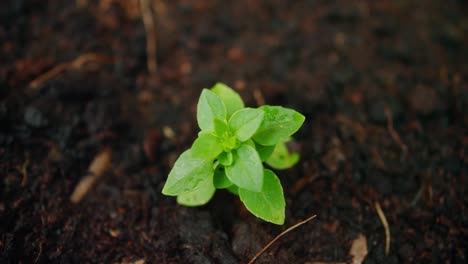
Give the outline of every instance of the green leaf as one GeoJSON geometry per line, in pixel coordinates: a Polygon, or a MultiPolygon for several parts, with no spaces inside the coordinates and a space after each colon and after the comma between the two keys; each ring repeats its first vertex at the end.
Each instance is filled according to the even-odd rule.
{"type": "Polygon", "coordinates": [[[233,161],[233,157],[232,152],[222,152],[218,157],[218,162],[224,166],[228,166],[232,165],[233,161]]]}
{"type": "Polygon", "coordinates": [[[290,154],[285,143],[286,142],[281,142],[276,145],[272,154],[266,162],[268,165],[275,169],[286,169],[291,167],[295,165],[299,160],[300,156],[298,153],[294,153],[290,154]]]}
{"type": "Polygon", "coordinates": [[[241,200],[249,211],[256,216],[269,222],[280,225],[284,224],[285,216],[285,207],[286,205],[281,184],[277,176],[270,170],[264,169],[264,183],[261,192],[254,192],[239,187],[239,195],[241,200]]]}
{"type": "Polygon", "coordinates": [[[218,138],[212,134],[208,133],[203,133],[195,140],[191,148],[193,157],[208,160],[213,160],[223,151],[223,147],[218,138]]]}
{"type": "Polygon", "coordinates": [[[215,170],[213,182],[215,187],[218,189],[223,189],[228,188],[228,187],[233,185],[233,184],[227,177],[223,168],[217,168],[219,169],[215,170]]]}
{"type": "Polygon", "coordinates": [[[230,181],[239,187],[256,192],[261,191],[263,182],[263,166],[261,162],[260,158],[256,150],[252,147],[248,145],[241,145],[237,150],[233,151],[233,163],[231,166],[225,167],[226,174],[230,181]]]}
{"type": "Polygon", "coordinates": [[[214,126],[214,119],[217,118],[221,120],[226,120],[226,108],[222,100],[213,92],[207,89],[203,89],[198,102],[197,109],[197,121],[199,126],[201,130],[212,130],[214,126]]]}
{"type": "Polygon", "coordinates": [[[212,121],[214,121],[214,130],[215,134],[219,137],[225,137],[229,132],[229,128],[226,121],[216,118],[212,121]]]}
{"type": "Polygon", "coordinates": [[[193,157],[192,151],[189,149],[181,154],[175,163],[161,192],[166,195],[170,195],[174,196],[193,191],[200,187],[203,183],[211,178],[214,172],[213,169],[213,161],[193,157]]]}
{"type": "Polygon", "coordinates": [[[227,111],[227,116],[229,117],[235,112],[240,109],[244,108],[244,104],[243,101],[237,92],[236,92],[232,89],[226,85],[222,83],[218,83],[213,86],[212,91],[218,95],[224,103],[226,107],[227,111]]]}
{"type": "Polygon", "coordinates": [[[223,150],[226,152],[230,152],[238,147],[240,143],[235,136],[231,136],[223,138],[223,150]]]}
{"type": "Polygon", "coordinates": [[[241,141],[245,141],[248,139],[250,139],[259,127],[263,119],[264,113],[262,110],[250,108],[245,108],[235,112],[231,117],[228,124],[231,130],[237,137],[241,141]]]}
{"type": "Polygon", "coordinates": [[[239,188],[235,185],[234,184],[225,189],[227,190],[233,194],[238,196],[239,194],[239,188]]]}
{"type": "Polygon", "coordinates": [[[261,159],[261,161],[265,161],[270,157],[274,150],[275,149],[275,145],[271,146],[264,146],[257,143],[255,143],[255,147],[257,151],[258,152],[261,159]]]}
{"type": "Polygon", "coordinates": [[[248,141],[242,142],[243,145],[247,145],[250,146],[255,149],[255,144],[253,140],[251,139],[246,140],[248,141]]]}
{"type": "Polygon", "coordinates": [[[200,206],[205,204],[209,202],[213,196],[216,190],[213,184],[213,183],[212,179],[208,179],[210,180],[205,181],[199,188],[193,191],[186,193],[181,194],[177,196],[177,202],[182,205],[187,206],[200,206]]]}
{"type": "Polygon", "coordinates": [[[286,108],[279,106],[270,106],[266,105],[261,107],[260,107],[265,113],[262,123],[256,132],[253,138],[258,144],[269,146],[274,145],[281,141],[285,140],[297,131],[302,125],[305,119],[303,115],[291,109],[286,108]]]}

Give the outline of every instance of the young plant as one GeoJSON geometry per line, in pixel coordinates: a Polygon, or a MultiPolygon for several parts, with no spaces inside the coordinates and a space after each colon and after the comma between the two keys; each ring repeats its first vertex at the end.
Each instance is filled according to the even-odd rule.
{"type": "Polygon", "coordinates": [[[203,89],[197,105],[197,121],[201,130],[191,148],[182,153],[175,163],[162,190],[163,195],[177,196],[177,203],[187,206],[198,206],[206,204],[213,196],[216,189],[225,189],[239,196],[247,209],[256,216],[264,220],[280,225],[284,223],[285,215],[285,201],[281,184],[275,173],[263,166],[262,161],[274,169],[286,169],[296,164],[300,158],[298,153],[290,154],[286,146],[291,137],[302,125],[305,119],[303,115],[293,110],[279,106],[273,106],[265,105],[258,108],[245,107],[241,97],[232,89],[221,83],[217,83],[211,90],[203,89]]]}

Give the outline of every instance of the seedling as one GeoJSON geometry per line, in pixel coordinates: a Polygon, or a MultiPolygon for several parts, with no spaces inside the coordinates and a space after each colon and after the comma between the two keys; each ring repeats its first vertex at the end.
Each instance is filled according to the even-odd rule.
{"type": "Polygon", "coordinates": [[[203,205],[210,201],[217,189],[226,189],[238,196],[250,212],[261,219],[280,225],[284,223],[285,215],[285,201],[281,184],[275,173],[271,170],[264,168],[262,161],[274,169],[286,169],[296,164],[300,158],[298,153],[290,154],[286,146],[291,137],[302,125],[305,119],[303,115],[293,110],[279,106],[273,106],[265,105],[258,108],[245,107],[241,97],[232,89],[221,83],[217,83],[211,90],[203,89],[197,105],[197,121],[201,130],[191,148],[182,153],[175,163],[162,190],[163,195],[177,196],[177,202],[182,205],[189,206],[198,206],[203,205]]]}

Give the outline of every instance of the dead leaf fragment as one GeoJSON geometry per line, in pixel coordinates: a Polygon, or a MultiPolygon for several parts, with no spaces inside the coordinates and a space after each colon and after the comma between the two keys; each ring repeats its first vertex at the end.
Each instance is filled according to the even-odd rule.
{"type": "Polygon", "coordinates": [[[112,155],[112,152],[110,148],[107,148],[102,151],[98,153],[90,165],[88,169],[89,173],[82,178],[76,187],[70,198],[71,202],[75,204],[79,203],[82,199],[89,191],[93,187],[94,183],[98,180],[107,169],[109,167],[112,155]]]}
{"type": "Polygon", "coordinates": [[[349,254],[352,258],[352,264],[362,264],[368,252],[367,247],[367,241],[366,237],[362,234],[358,234],[360,235],[353,241],[349,254]]]}
{"type": "Polygon", "coordinates": [[[120,262],[120,264],[145,264],[145,259],[139,259],[139,260],[127,262],[127,261],[120,262]]]}

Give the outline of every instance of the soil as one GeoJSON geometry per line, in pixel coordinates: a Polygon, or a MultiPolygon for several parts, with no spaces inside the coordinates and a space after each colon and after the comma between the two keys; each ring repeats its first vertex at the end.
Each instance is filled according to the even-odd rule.
{"type": "Polygon", "coordinates": [[[351,262],[350,247],[359,234],[366,236],[368,254],[364,263],[466,263],[468,255],[468,58],[468,4],[460,0],[432,1],[281,1],[277,0],[233,1],[155,1],[157,28],[157,72],[151,76],[147,69],[145,28],[140,16],[138,1],[112,0],[91,1],[81,0],[2,0],[0,8],[0,263],[245,263],[282,230],[314,214],[317,218],[284,236],[259,258],[257,263],[351,262]],[[235,196],[219,190],[208,206],[188,208],[177,205],[175,199],[160,193],[174,159],[190,145],[196,135],[195,107],[200,90],[219,81],[234,87],[251,107],[263,102],[290,107],[306,114],[306,123],[297,135],[295,147],[301,154],[301,161],[292,169],[277,172],[284,187],[287,204],[285,226],[278,226],[261,221],[247,212],[235,196]],[[113,153],[110,167],[79,204],[70,203],[70,197],[96,155],[109,147],[113,153]],[[98,61],[67,67],[57,75],[32,88],[31,81],[58,65],[88,53],[113,58],[113,63],[98,61]],[[377,202],[381,207],[390,229],[390,251],[385,255],[386,233],[376,209],[377,202]]]}

